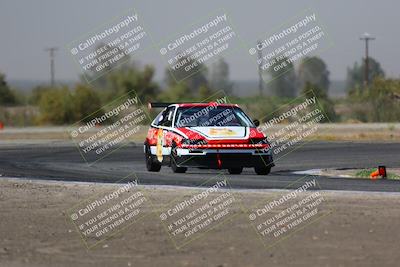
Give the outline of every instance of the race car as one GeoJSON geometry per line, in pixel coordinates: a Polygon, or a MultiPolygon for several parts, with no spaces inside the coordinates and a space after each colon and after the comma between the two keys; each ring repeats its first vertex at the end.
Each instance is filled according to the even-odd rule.
{"type": "Polygon", "coordinates": [[[240,174],[246,166],[253,168],[258,175],[267,175],[274,165],[272,153],[266,136],[256,128],[260,121],[250,119],[238,105],[214,102],[209,103],[149,103],[149,108],[164,108],[151,123],[144,145],[146,167],[148,171],[155,172],[160,171],[162,165],[170,166],[174,173],[185,173],[189,167],[208,169],[228,169],[230,174],[240,174]]]}

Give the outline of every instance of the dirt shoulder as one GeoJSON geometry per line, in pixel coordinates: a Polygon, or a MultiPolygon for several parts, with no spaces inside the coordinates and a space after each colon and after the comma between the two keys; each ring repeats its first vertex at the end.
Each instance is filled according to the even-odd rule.
{"type": "MultiPolygon", "coordinates": [[[[400,141],[400,123],[326,123],[318,125],[318,130],[306,137],[311,140],[332,141],[387,141],[396,142],[400,141]]],[[[7,127],[0,131],[0,145],[3,142],[20,142],[21,140],[26,142],[56,140],[61,141],[72,140],[68,133],[71,129],[67,127],[56,127],[52,126],[48,127],[27,127],[23,128],[7,127]]],[[[142,143],[147,133],[148,125],[142,125],[137,133],[129,138],[129,142],[137,142],[142,143]]],[[[286,126],[285,124],[272,126],[270,132],[275,132],[286,126]]],[[[83,135],[83,137],[88,137],[91,135],[83,135]]],[[[103,128],[100,127],[95,130],[100,130],[103,128]]]]}
{"type": "MultiPolygon", "coordinates": [[[[117,185],[65,183],[30,181],[2,178],[0,182],[0,212],[1,216],[0,229],[0,266],[201,266],[378,266],[397,266],[400,259],[399,248],[400,231],[398,230],[400,194],[381,193],[329,192],[320,191],[326,200],[321,205],[322,210],[331,210],[330,214],[307,226],[269,248],[262,242],[249,222],[248,214],[240,209],[232,210],[235,216],[197,239],[179,249],[176,248],[160,222],[159,215],[155,211],[166,203],[180,197],[188,197],[201,191],[190,189],[164,188],[152,188],[146,187],[142,189],[152,200],[153,208],[144,210],[147,216],[91,249],[87,250],[72,223],[66,217],[65,211],[83,200],[106,190],[116,189],[117,185]]],[[[278,191],[239,191],[243,206],[249,207],[267,198],[272,199],[283,193],[278,191]]]]}

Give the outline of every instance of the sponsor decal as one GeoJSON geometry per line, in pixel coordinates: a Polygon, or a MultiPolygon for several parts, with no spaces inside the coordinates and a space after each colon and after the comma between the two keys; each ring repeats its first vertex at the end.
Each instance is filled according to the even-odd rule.
{"type": "Polygon", "coordinates": [[[210,128],[209,131],[209,136],[214,136],[212,137],[219,136],[235,136],[237,133],[231,129],[227,128],[210,128]]]}
{"type": "Polygon", "coordinates": [[[163,158],[163,154],[162,151],[164,143],[163,133],[163,129],[159,128],[157,134],[157,140],[156,155],[159,162],[162,162],[163,158]]]}

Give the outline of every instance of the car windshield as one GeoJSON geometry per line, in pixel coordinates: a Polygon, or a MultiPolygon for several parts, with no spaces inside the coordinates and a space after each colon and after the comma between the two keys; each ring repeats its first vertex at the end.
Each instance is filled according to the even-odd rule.
{"type": "Polygon", "coordinates": [[[204,107],[182,107],[178,108],[176,116],[175,123],[176,127],[191,127],[224,126],[236,126],[255,127],[253,123],[249,118],[240,108],[234,107],[210,106],[206,106],[204,107]]]}

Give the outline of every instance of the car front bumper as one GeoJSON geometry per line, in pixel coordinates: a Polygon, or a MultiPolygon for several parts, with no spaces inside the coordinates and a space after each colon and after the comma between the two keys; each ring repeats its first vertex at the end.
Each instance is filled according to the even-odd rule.
{"type": "Polygon", "coordinates": [[[175,159],[177,166],[184,167],[194,167],[216,169],[221,169],[245,167],[256,167],[260,168],[267,167],[273,167],[274,165],[272,156],[270,150],[242,149],[217,149],[199,150],[177,149],[177,156],[175,159]]]}

